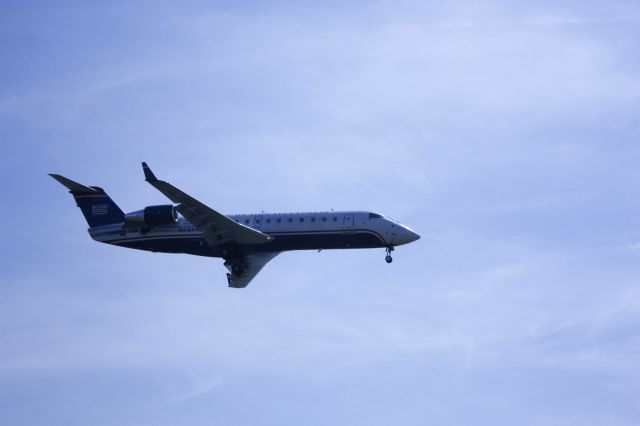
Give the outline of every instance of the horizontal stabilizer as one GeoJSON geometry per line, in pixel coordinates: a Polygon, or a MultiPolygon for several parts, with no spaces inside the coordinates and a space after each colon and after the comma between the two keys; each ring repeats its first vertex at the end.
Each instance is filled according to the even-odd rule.
{"type": "Polygon", "coordinates": [[[81,193],[85,193],[89,194],[98,192],[97,190],[81,184],[74,181],[63,176],[56,174],[48,174],[53,178],[71,191],[81,193]]]}

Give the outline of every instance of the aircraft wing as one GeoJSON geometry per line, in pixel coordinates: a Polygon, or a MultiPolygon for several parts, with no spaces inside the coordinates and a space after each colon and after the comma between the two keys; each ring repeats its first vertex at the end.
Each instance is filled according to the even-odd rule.
{"type": "Polygon", "coordinates": [[[206,241],[211,245],[217,245],[232,240],[238,244],[259,244],[271,242],[274,238],[259,231],[236,222],[232,219],[220,213],[197,200],[167,182],[158,179],[144,161],[142,164],[146,181],[157,189],[173,202],[179,204],[176,208],[191,224],[204,234],[206,241]]]}
{"type": "Polygon", "coordinates": [[[229,287],[240,288],[246,287],[251,281],[269,261],[279,254],[279,252],[267,252],[263,253],[256,253],[245,256],[244,271],[239,275],[232,274],[231,262],[228,261],[224,264],[230,272],[227,276],[229,287]]]}

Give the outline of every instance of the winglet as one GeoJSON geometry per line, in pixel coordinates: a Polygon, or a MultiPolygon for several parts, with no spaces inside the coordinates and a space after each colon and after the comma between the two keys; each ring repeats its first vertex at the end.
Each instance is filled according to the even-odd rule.
{"type": "Polygon", "coordinates": [[[142,165],[145,177],[145,180],[150,183],[155,182],[158,180],[149,167],[146,162],[142,162],[142,165]]]}
{"type": "Polygon", "coordinates": [[[57,174],[48,174],[72,192],[79,193],[94,193],[98,192],[97,190],[81,184],[65,177],[57,174]]]}

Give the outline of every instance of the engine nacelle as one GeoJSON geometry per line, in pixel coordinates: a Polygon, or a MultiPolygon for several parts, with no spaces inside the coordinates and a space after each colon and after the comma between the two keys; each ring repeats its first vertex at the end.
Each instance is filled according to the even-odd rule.
{"type": "Polygon", "coordinates": [[[142,210],[129,213],[125,215],[125,227],[135,227],[148,228],[175,223],[179,220],[175,205],[159,205],[157,206],[149,206],[142,210]]]}

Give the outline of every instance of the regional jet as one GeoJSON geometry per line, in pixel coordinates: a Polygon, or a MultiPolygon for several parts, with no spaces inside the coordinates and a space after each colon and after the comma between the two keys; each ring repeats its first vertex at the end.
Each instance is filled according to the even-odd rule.
{"type": "Polygon", "coordinates": [[[363,211],[335,211],[296,213],[224,215],[199,201],[167,182],[158,180],[147,164],[142,162],[145,180],[167,197],[173,204],[149,206],[141,210],[125,214],[101,187],[86,186],[57,174],[49,174],[70,191],[89,225],[88,232],[93,239],[99,242],[130,248],[155,252],[180,253],[220,258],[224,259],[224,266],[228,269],[227,280],[229,287],[245,288],[265,265],[281,252],[295,250],[386,248],[386,262],[391,264],[393,247],[414,242],[421,237],[408,227],[378,213],[363,211]]]}

